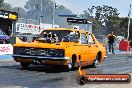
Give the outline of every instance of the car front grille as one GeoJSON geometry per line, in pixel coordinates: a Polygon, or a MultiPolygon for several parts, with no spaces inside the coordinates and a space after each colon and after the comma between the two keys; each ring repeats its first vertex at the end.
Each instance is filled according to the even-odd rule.
{"type": "Polygon", "coordinates": [[[40,56],[44,56],[49,57],[47,56],[52,57],[64,57],[64,50],[62,49],[57,49],[43,48],[33,48],[19,47],[14,47],[14,51],[13,52],[14,54],[23,55],[27,55],[40,56]]]}

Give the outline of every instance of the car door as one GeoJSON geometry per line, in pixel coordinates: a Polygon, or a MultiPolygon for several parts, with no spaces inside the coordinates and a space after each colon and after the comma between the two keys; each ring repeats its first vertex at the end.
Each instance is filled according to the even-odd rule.
{"type": "Polygon", "coordinates": [[[89,33],[88,35],[87,33],[88,43],[89,49],[88,50],[90,55],[89,57],[90,59],[89,58],[90,62],[93,62],[96,58],[98,51],[98,45],[97,45],[93,36],[93,34],[89,33]]]}
{"type": "Polygon", "coordinates": [[[91,58],[88,56],[90,56],[88,44],[87,35],[86,33],[81,33],[81,42],[80,46],[81,54],[81,61],[85,62],[83,63],[88,63],[88,59],[91,58]]]}

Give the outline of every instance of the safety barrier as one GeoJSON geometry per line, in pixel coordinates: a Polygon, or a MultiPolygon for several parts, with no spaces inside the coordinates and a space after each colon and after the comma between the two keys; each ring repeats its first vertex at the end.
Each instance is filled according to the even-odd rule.
{"type": "Polygon", "coordinates": [[[119,44],[119,50],[125,51],[129,51],[130,49],[130,45],[129,41],[122,39],[119,44]]]}
{"type": "Polygon", "coordinates": [[[13,46],[10,44],[0,44],[0,55],[2,55],[13,54],[13,46]]]}

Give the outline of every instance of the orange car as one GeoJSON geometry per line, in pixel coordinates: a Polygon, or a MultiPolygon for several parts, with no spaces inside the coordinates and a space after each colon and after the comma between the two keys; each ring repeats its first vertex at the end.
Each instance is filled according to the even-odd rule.
{"type": "Polygon", "coordinates": [[[57,28],[52,28],[50,29],[45,30],[31,43],[24,42],[22,43],[18,43],[13,45],[14,49],[13,57],[16,62],[20,62],[22,67],[25,68],[26,68],[31,64],[35,64],[35,65],[39,64],[50,65],[61,65],[66,66],[69,70],[73,68],[74,67],[78,66],[78,65],[81,60],[82,65],[92,65],[93,67],[97,67],[99,63],[103,61],[105,56],[106,56],[106,50],[104,46],[98,42],[93,34],[89,32],[83,30],[75,29],[57,28]]]}

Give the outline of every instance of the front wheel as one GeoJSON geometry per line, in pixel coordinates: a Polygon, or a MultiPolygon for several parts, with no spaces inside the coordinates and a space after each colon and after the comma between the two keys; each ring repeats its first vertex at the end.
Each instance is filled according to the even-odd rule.
{"type": "Polygon", "coordinates": [[[30,64],[29,63],[25,63],[21,62],[20,63],[22,67],[22,69],[28,69],[28,68],[30,64]]]}
{"type": "Polygon", "coordinates": [[[73,70],[74,66],[76,61],[74,59],[70,59],[70,60],[67,66],[66,65],[66,70],[71,71],[69,70],[73,70]]]}
{"type": "Polygon", "coordinates": [[[99,63],[99,57],[97,56],[92,65],[93,69],[94,68],[98,67],[99,63]]]}
{"type": "Polygon", "coordinates": [[[73,66],[73,60],[71,59],[68,64],[67,67],[68,70],[72,70],[73,66]]]}

